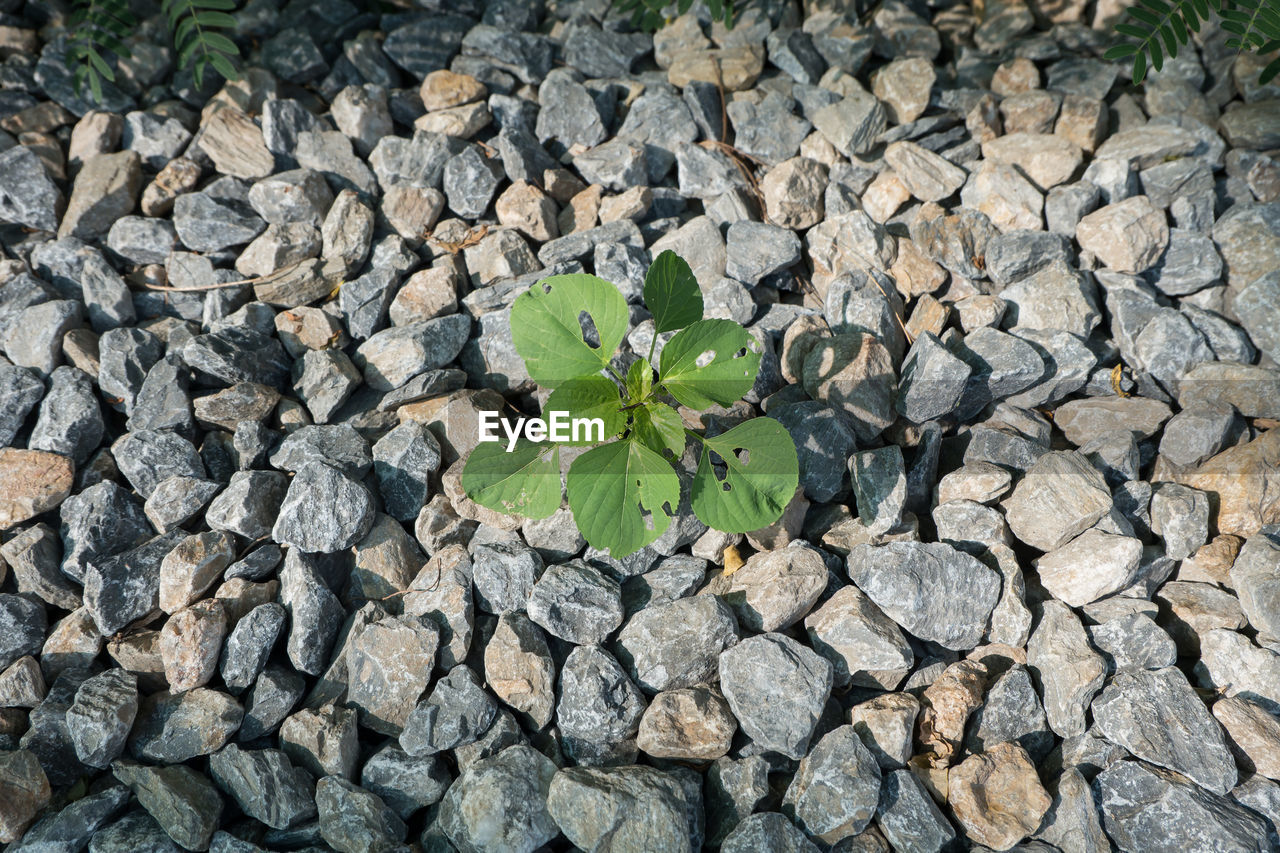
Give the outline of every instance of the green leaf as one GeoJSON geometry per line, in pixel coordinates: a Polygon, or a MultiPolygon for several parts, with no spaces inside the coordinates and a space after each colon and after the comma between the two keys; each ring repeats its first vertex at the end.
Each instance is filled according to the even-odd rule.
{"type": "Polygon", "coordinates": [[[653,315],[657,333],[676,330],[702,319],[703,309],[703,298],[698,284],[687,262],[671,250],[665,250],[652,263],[646,275],[644,287],[644,302],[653,315]]]}
{"type": "MultiPolygon", "coordinates": [[[[549,422],[552,412],[567,412],[570,418],[599,418],[604,421],[604,440],[612,439],[622,433],[626,426],[626,416],[620,411],[622,403],[617,386],[608,378],[596,374],[567,381],[552,391],[543,409],[544,416],[549,422]]],[[[585,446],[599,443],[600,439],[581,434],[578,441],[571,439],[560,443],[572,446],[585,446]]]]}
{"type": "Polygon", "coordinates": [[[627,556],[658,538],[667,528],[680,500],[680,480],[669,463],[660,456],[637,441],[631,439],[604,445],[588,451],[573,461],[568,474],[568,499],[580,532],[593,547],[607,550],[616,558],[627,556]]]}
{"type": "Polygon", "coordinates": [[[664,347],[660,360],[660,384],[682,404],[699,410],[708,408],[714,404],[729,406],[752,388],[761,358],[757,342],[737,323],[723,318],[697,321],[676,334],[664,347]]]}
{"type": "Polygon", "coordinates": [[[1132,55],[1137,52],[1138,48],[1134,45],[1127,43],[1116,44],[1104,54],[1104,58],[1112,61],[1125,58],[1132,55]]]}
{"type": "Polygon", "coordinates": [[[201,26],[206,27],[235,28],[236,24],[235,18],[230,15],[220,11],[202,11],[194,14],[194,19],[198,21],[201,26]]]}
{"type": "Polygon", "coordinates": [[[531,377],[543,387],[554,388],[570,379],[597,373],[607,365],[629,327],[629,313],[625,299],[611,283],[592,275],[570,274],[543,279],[517,298],[512,306],[510,320],[513,342],[531,377]],[[591,318],[600,342],[598,347],[588,345],[578,317],[584,312],[591,318]]]}
{"type": "Polygon", "coordinates": [[[1266,84],[1275,78],[1280,72],[1280,58],[1277,58],[1264,67],[1259,77],[1259,84],[1266,84]]]}
{"type": "Polygon", "coordinates": [[[633,411],[632,428],[636,439],[650,449],[666,458],[679,459],[683,454],[686,442],[686,436],[683,422],[678,412],[669,406],[655,400],[633,411]]]}
{"type": "Polygon", "coordinates": [[[207,49],[228,54],[235,55],[239,55],[239,49],[231,40],[221,33],[213,32],[206,30],[201,32],[201,38],[207,49]]]}
{"type": "Polygon", "coordinates": [[[545,518],[560,507],[561,495],[558,446],[520,441],[511,452],[507,452],[505,441],[479,443],[471,453],[463,469],[461,484],[468,497],[480,505],[502,513],[517,514],[532,518],[545,518]]]}
{"type": "Polygon", "coordinates": [[[793,497],[798,484],[798,461],[794,444],[788,432],[777,420],[759,416],[714,437],[705,439],[701,459],[692,485],[691,505],[698,518],[715,529],[733,533],[744,533],[767,526],[777,520],[793,497]],[[716,454],[725,465],[724,479],[718,478],[711,453],[716,454]]]}
{"type": "Polygon", "coordinates": [[[637,359],[628,370],[625,383],[628,403],[633,404],[639,403],[647,397],[652,389],[653,371],[651,366],[643,359],[637,359]]]}
{"type": "Polygon", "coordinates": [[[1140,52],[1134,56],[1134,64],[1132,78],[1135,85],[1139,84],[1145,76],[1146,70],[1146,55],[1140,52]]]}
{"type": "Polygon", "coordinates": [[[239,78],[238,72],[234,65],[225,55],[218,53],[211,53],[209,59],[214,67],[226,80],[233,81],[239,78]]]}

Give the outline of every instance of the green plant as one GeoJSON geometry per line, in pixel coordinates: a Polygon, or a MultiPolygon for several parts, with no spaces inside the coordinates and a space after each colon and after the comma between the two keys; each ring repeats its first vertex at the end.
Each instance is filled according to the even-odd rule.
{"type": "MultiPolygon", "coordinates": [[[[671,0],[611,0],[612,4],[622,12],[631,14],[632,25],[650,32],[663,26],[667,19],[663,10],[672,5],[671,0]]],[[[720,20],[730,29],[733,25],[735,10],[734,0],[704,0],[713,20],[720,20]]],[[[694,0],[675,0],[676,14],[683,15],[692,8],[694,0]]]]}
{"type": "Polygon", "coordinates": [[[617,287],[597,276],[582,274],[551,276],[517,297],[510,314],[513,341],[532,379],[551,391],[543,410],[604,421],[603,441],[518,442],[512,450],[500,443],[478,443],[464,467],[461,486],[472,500],[494,510],[537,518],[549,516],[561,506],[560,446],[593,446],[574,459],[567,472],[567,498],[579,529],[590,545],[623,557],[656,540],[667,528],[680,503],[681,485],[672,463],[679,463],[689,437],[701,443],[701,454],[690,492],[691,510],[709,527],[728,532],[747,532],[775,522],[792,498],[798,483],[797,453],[788,431],[776,420],[758,416],[712,437],[687,428],[671,400],[696,411],[735,403],[753,386],[761,358],[758,345],[741,325],[726,319],[703,319],[703,297],[687,263],[671,251],[661,253],[647,272],[643,294],[655,324],[653,344],[660,333],[676,332],[661,350],[657,375],[651,365],[654,346],[623,375],[613,365],[613,357],[629,328],[629,310],[617,287]]]}
{"type": "MultiPolygon", "coordinates": [[[[191,69],[197,88],[202,87],[204,72],[210,65],[229,80],[238,76],[232,57],[239,57],[238,47],[218,29],[235,28],[235,19],[228,13],[235,8],[235,0],[162,0],[161,8],[171,32],[178,67],[191,69]]],[[[95,101],[103,101],[102,79],[115,83],[115,69],[103,54],[108,52],[120,58],[130,57],[130,52],[125,42],[138,23],[125,0],[74,0],[74,10],[69,20],[72,31],[68,59],[77,65],[73,75],[78,88],[87,81],[95,101]]]]}
{"type": "MultiPolygon", "coordinates": [[[[1201,22],[1209,19],[1211,11],[1220,18],[1220,25],[1228,34],[1227,47],[1241,52],[1254,50],[1263,56],[1280,50],[1280,0],[1144,0],[1138,1],[1126,10],[1128,18],[1117,23],[1114,30],[1132,40],[1111,47],[1105,54],[1106,59],[1115,60],[1133,57],[1133,83],[1140,83],[1147,73],[1148,63],[1157,71],[1162,68],[1165,54],[1171,59],[1177,56],[1179,46],[1187,43],[1191,34],[1199,31],[1201,22]]],[[[1266,84],[1280,73],[1280,56],[1265,65],[1259,81],[1266,84]]]]}

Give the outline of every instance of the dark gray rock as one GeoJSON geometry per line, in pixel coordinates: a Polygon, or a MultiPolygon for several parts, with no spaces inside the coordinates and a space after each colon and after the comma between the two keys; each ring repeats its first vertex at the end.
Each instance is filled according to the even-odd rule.
{"type": "Polygon", "coordinates": [[[874,817],[880,797],[881,773],[879,765],[863,743],[852,725],[843,725],[824,735],[801,761],[795,776],[784,797],[781,811],[810,836],[833,840],[862,832],[874,817]]]}
{"type": "Polygon", "coordinates": [[[383,41],[382,47],[388,57],[398,66],[418,80],[430,72],[446,66],[460,48],[463,38],[476,22],[472,18],[452,12],[439,12],[424,16],[391,30],[383,41]]]}
{"type": "Polygon", "coordinates": [[[338,776],[328,776],[319,780],[316,786],[315,803],[318,813],[320,835],[327,844],[341,853],[363,853],[369,851],[393,849],[405,839],[407,828],[401,819],[376,795],[338,776]]]}
{"type": "Polygon", "coordinates": [[[374,754],[362,767],[360,785],[378,796],[403,819],[408,819],[415,811],[440,801],[452,781],[448,768],[440,758],[429,756],[415,758],[393,745],[387,745],[374,754]]]}
{"type": "Polygon", "coordinates": [[[1267,849],[1267,822],[1255,813],[1222,796],[1206,790],[1178,775],[1140,761],[1119,761],[1102,771],[1093,781],[1093,792],[1107,834],[1121,849],[1139,849],[1171,853],[1193,849],[1258,853],[1267,849]]]}
{"type": "Polygon", "coordinates": [[[45,232],[56,232],[64,198],[46,171],[44,164],[31,148],[16,145],[0,154],[0,220],[45,232]]]}
{"type": "Polygon", "coordinates": [[[630,618],[621,630],[616,643],[617,657],[636,683],[648,693],[693,686],[711,680],[718,670],[721,653],[739,640],[738,626],[730,608],[716,596],[695,596],[640,611],[630,618]]]}
{"type": "Polygon", "coordinates": [[[816,503],[828,502],[848,489],[847,461],[856,445],[856,438],[853,431],[833,407],[819,401],[805,401],[770,410],[769,414],[786,427],[797,449],[799,465],[799,482],[809,500],[816,503]]]}
{"type": "Polygon", "coordinates": [[[374,501],[366,488],[348,477],[341,471],[323,462],[313,461],[303,465],[291,481],[272,530],[273,538],[278,542],[291,545],[305,552],[331,553],[351,547],[368,533],[376,515],[374,501]]]}
{"type": "Polygon", "coordinates": [[[189,366],[227,385],[249,382],[281,389],[288,388],[292,365],[278,339],[248,328],[230,326],[192,339],[183,347],[182,358],[189,366]]]}
{"type": "Polygon", "coordinates": [[[275,522],[289,483],[285,475],[275,471],[239,471],[232,474],[227,488],[210,503],[206,515],[206,522],[212,529],[233,532],[251,541],[261,539],[269,534],[275,522]]]}
{"type": "Polygon", "coordinates": [[[60,529],[63,550],[62,571],[75,580],[82,581],[89,563],[116,555],[148,539],[153,532],[142,506],[136,497],[113,481],[106,480],[66,499],[60,507],[61,520],[60,529]]]}
{"type": "MultiPolygon", "coordinates": [[[[580,559],[547,568],[533,585],[525,605],[530,618],[550,633],[576,645],[583,645],[602,642],[623,623],[620,584],[580,559]]],[[[481,565],[479,555],[481,549],[477,549],[477,566],[481,565]]]]}
{"type": "Polygon", "coordinates": [[[879,828],[894,849],[935,851],[945,849],[956,837],[955,829],[941,811],[912,771],[903,769],[885,775],[876,816],[879,828]]]}
{"type": "Polygon", "coordinates": [[[125,434],[115,441],[111,448],[114,459],[121,472],[144,498],[149,497],[159,483],[173,476],[204,478],[207,473],[196,448],[185,438],[175,433],[161,430],[142,430],[125,434]]]}
{"type": "Polygon", "coordinates": [[[139,707],[137,680],[133,674],[120,669],[110,669],[86,680],[76,692],[74,701],[66,713],[66,725],[80,761],[92,767],[105,768],[123,753],[139,707]]]}
{"type": "Polygon", "coordinates": [[[287,614],[283,606],[274,602],[267,602],[256,607],[234,624],[225,641],[220,666],[220,673],[228,689],[237,692],[251,686],[264,669],[268,659],[283,629],[287,614]]]}
{"type": "Polygon", "coordinates": [[[647,849],[693,852],[694,848],[689,816],[690,804],[682,785],[675,777],[655,768],[632,765],[612,768],[573,767],[559,771],[550,782],[546,803],[547,810],[570,842],[580,849],[612,849],[616,850],[647,849]]]}
{"type": "Polygon", "coordinates": [[[121,782],[129,786],[141,804],[170,837],[182,847],[195,850],[207,849],[221,814],[223,803],[213,784],[203,775],[187,766],[151,767],[121,760],[113,765],[114,776],[121,782]]]}
{"type": "Polygon", "coordinates": [[[291,670],[268,666],[258,678],[247,697],[239,732],[242,741],[252,741],[275,730],[302,696],[306,686],[305,676],[291,670]]]}
{"type": "Polygon", "coordinates": [[[27,416],[39,403],[45,392],[44,384],[33,370],[12,365],[1,365],[0,370],[0,447],[11,446],[14,437],[22,427],[27,416]]]}
{"type": "Polygon", "coordinates": [[[173,214],[176,232],[183,245],[194,252],[209,253],[248,243],[266,228],[266,224],[245,201],[200,192],[182,194],[175,200],[173,214]]]}
{"type": "Polygon", "coordinates": [[[440,803],[438,814],[439,827],[457,849],[536,849],[558,836],[557,823],[548,812],[547,795],[557,768],[552,762],[531,747],[516,744],[468,766],[454,782],[440,803]]]}
{"type": "Polygon", "coordinates": [[[338,469],[348,476],[357,479],[363,479],[372,466],[372,458],[368,441],[354,428],[345,424],[330,425],[312,425],[304,426],[292,432],[271,455],[270,462],[273,467],[297,474],[308,464],[319,462],[338,469]]]}
{"type": "Polygon", "coordinates": [[[804,757],[832,687],[833,671],[830,662],[794,640],[777,633],[769,633],[743,640],[720,655],[718,668],[722,689],[732,711],[744,731],[760,748],[795,758],[804,757]]]}
{"type": "Polygon", "coordinates": [[[542,558],[535,550],[518,541],[507,543],[495,542],[478,545],[472,549],[472,569],[477,603],[482,610],[496,614],[506,611],[524,611],[535,585],[544,570],[542,558]]]}
{"type": "Polygon", "coordinates": [[[51,375],[49,390],[41,404],[38,418],[27,445],[31,449],[44,450],[70,456],[80,467],[86,462],[100,443],[105,430],[101,409],[94,391],[91,377],[77,368],[64,366],[55,369],[51,375]]]}
{"type": "Polygon", "coordinates": [[[158,606],[161,561],[185,535],[180,529],[154,538],[135,547],[112,556],[100,557],[87,565],[84,574],[84,603],[103,637],[115,634],[135,621],[151,614],[158,606]]]}
{"type": "Polygon", "coordinates": [[[301,555],[297,549],[291,548],[286,554],[284,567],[281,573],[281,586],[280,599],[290,616],[290,631],[287,643],[288,658],[299,671],[312,675],[320,675],[328,665],[330,649],[345,617],[345,612],[336,596],[329,590],[313,564],[313,558],[301,555]]]}
{"type": "Polygon", "coordinates": [[[847,563],[850,579],[892,619],[914,636],[957,650],[972,648],[980,642],[1000,593],[1001,583],[999,576],[971,556],[944,543],[891,542],[882,546],[858,545],[849,552],[847,563]]]}
{"type": "Polygon", "coordinates": [[[561,669],[556,716],[557,726],[563,740],[563,749],[580,764],[597,763],[591,759],[603,753],[610,756],[623,742],[635,737],[645,706],[643,694],[615,659],[607,651],[595,646],[579,646],[569,653],[561,669]]]}
{"type": "Polygon", "coordinates": [[[0,672],[7,668],[18,659],[27,655],[38,655],[44,642],[43,637],[46,630],[46,616],[44,608],[41,604],[24,596],[0,593],[0,672]]]}
{"type": "Polygon", "coordinates": [[[436,683],[429,696],[419,703],[409,715],[405,728],[399,737],[400,745],[409,756],[420,757],[435,754],[474,742],[489,728],[497,714],[497,705],[481,685],[474,672],[466,665],[458,665],[436,683]]]}
{"type": "Polygon", "coordinates": [[[441,458],[439,443],[433,434],[417,421],[405,421],[384,435],[372,448],[373,468],[384,506],[388,514],[400,521],[415,519],[430,495],[430,478],[439,469],[441,458]]]}

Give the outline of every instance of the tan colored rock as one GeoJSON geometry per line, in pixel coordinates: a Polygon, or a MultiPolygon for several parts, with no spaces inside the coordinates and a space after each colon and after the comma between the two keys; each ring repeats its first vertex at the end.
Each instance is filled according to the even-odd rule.
{"type": "Polygon", "coordinates": [[[1056,93],[1034,90],[1006,97],[1000,105],[1005,133],[1049,133],[1053,131],[1062,98],[1056,93]]]}
{"type": "Polygon", "coordinates": [[[803,619],[827,585],[826,567],[818,551],[805,543],[798,542],[776,551],[762,551],[751,556],[743,566],[731,574],[717,576],[699,593],[719,596],[734,610],[740,624],[756,633],[782,630],[803,619]]]}
{"type": "Polygon", "coordinates": [[[39,812],[51,801],[51,787],[35,753],[22,749],[0,753],[0,843],[8,844],[20,838],[39,812]]]}
{"type": "Polygon", "coordinates": [[[729,750],[737,724],[726,701],[712,690],[700,686],[661,692],[654,697],[641,719],[637,739],[638,748],[652,757],[692,761],[710,761],[725,755],[729,750]]]}
{"type": "Polygon", "coordinates": [[[425,557],[400,523],[390,516],[379,513],[369,533],[354,546],[354,563],[349,578],[348,593],[357,607],[367,601],[388,601],[394,613],[400,609],[399,594],[406,590],[425,561],[425,557]]]}
{"type": "Polygon", "coordinates": [[[1012,482],[1012,476],[1008,470],[992,463],[978,461],[968,463],[944,476],[938,483],[936,491],[938,505],[956,500],[968,500],[980,503],[989,503],[998,499],[1008,491],[1012,482]]]}
{"type": "Polygon", "coordinates": [[[346,707],[327,704],[315,710],[304,709],[283,720],[279,732],[280,747],[295,765],[303,767],[315,776],[339,775],[349,780],[354,779],[359,755],[359,746],[357,738],[357,712],[346,707]]]}
{"type": "Polygon", "coordinates": [[[862,195],[861,200],[862,208],[870,218],[879,223],[886,223],[911,197],[912,193],[894,169],[887,169],[878,174],[862,195]]]}
{"type": "Polygon", "coordinates": [[[984,753],[973,755],[947,773],[948,803],[970,840],[995,850],[1007,850],[1037,830],[1052,801],[1039,779],[1035,767],[1024,749],[1015,743],[1000,743],[984,753]]]}
{"type": "Polygon", "coordinates": [[[543,176],[543,187],[546,193],[559,204],[567,204],[576,195],[586,189],[587,185],[572,172],[564,168],[546,169],[543,176]]]}
{"type": "Polygon", "coordinates": [[[598,213],[603,191],[600,185],[591,185],[573,196],[566,207],[557,216],[557,228],[561,236],[595,227],[598,221],[598,213]]]}
{"type": "Polygon", "coordinates": [[[1072,444],[1083,446],[1098,435],[1115,430],[1126,430],[1136,433],[1140,440],[1154,436],[1173,413],[1170,407],[1161,401],[1140,397],[1100,397],[1069,401],[1060,406],[1055,413],[1054,422],[1072,444]]]}
{"type": "Polygon", "coordinates": [[[970,714],[982,704],[988,673],[986,666],[977,661],[962,660],[948,666],[940,677],[924,691],[921,697],[921,712],[918,719],[917,738],[921,745],[928,750],[927,763],[935,767],[947,767],[959,750],[964,734],[965,724],[970,714]]]}
{"type": "Polygon", "coordinates": [[[1108,127],[1108,112],[1106,104],[1100,100],[1083,95],[1069,94],[1064,96],[1054,132],[1067,138],[1086,152],[1093,152],[1104,138],[1108,127]]]}
{"type": "Polygon", "coordinates": [[[893,168],[912,195],[923,201],[941,201],[952,195],[964,185],[967,175],[965,171],[939,155],[913,142],[903,140],[889,144],[884,153],[885,161],[893,168]]]}
{"type": "Polygon", "coordinates": [[[998,101],[991,95],[987,94],[980,97],[970,109],[965,118],[966,128],[970,134],[979,144],[984,143],[999,136],[1003,133],[1003,125],[1001,120],[998,101]]]}
{"type": "Polygon", "coordinates": [[[1049,551],[1061,547],[1092,526],[1112,509],[1111,493],[1101,473],[1081,454],[1071,451],[1046,453],[1032,465],[1005,503],[1006,518],[1011,531],[1022,541],[1043,551],[1049,551]]]}
{"type": "Polygon", "coordinates": [[[1035,563],[1042,586],[1055,597],[1074,607],[1081,607],[1103,597],[1127,588],[1135,579],[1142,555],[1142,541],[1136,538],[1108,533],[1091,528],[1069,542],[1043,555],[1035,563]]]}
{"type": "Polygon", "coordinates": [[[1231,534],[1221,534],[1200,547],[1191,557],[1181,562],[1176,575],[1177,581],[1206,582],[1230,587],[1229,573],[1244,541],[1241,537],[1231,534]]]}
{"type": "Polygon", "coordinates": [[[882,768],[898,768],[904,766],[911,757],[917,717],[920,709],[920,701],[911,693],[886,693],[855,705],[850,711],[850,721],[863,743],[869,750],[882,768]]]}
{"type": "Polygon", "coordinates": [[[427,73],[419,90],[424,107],[428,112],[451,108],[483,99],[487,96],[488,91],[485,85],[470,75],[460,74],[443,69],[427,73]]]}
{"type": "Polygon", "coordinates": [[[226,106],[206,114],[198,138],[198,145],[210,158],[219,173],[245,179],[258,179],[270,175],[274,169],[274,156],[266,146],[261,129],[245,112],[234,107],[226,106]]]}
{"type": "Polygon", "coordinates": [[[1082,249],[1091,252],[1110,269],[1120,272],[1134,274],[1141,273],[1149,269],[1160,259],[1169,243],[1169,230],[1164,211],[1155,207],[1146,196],[1134,196],[1101,208],[1083,217],[1077,225],[1076,236],[1082,249]]]}
{"type": "Polygon", "coordinates": [[[468,140],[493,121],[487,102],[476,102],[427,113],[415,120],[414,125],[415,130],[455,137],[468,140]]]}
{"type": "MultiPolygon", "coordinates": [[[[107,653],[119,666],[137,676],[140,689],[146,691],[158,691],[167,689],[164,666],[159,649],[159,631],[147,629],[113,637],[106,644],[107,653]]],[[[157,697],[156,701],[163,697],[157,697]]]]}
{"type": "Polygon", "coordinates": [[[735,92],[751,88],[764,68],[765,50],[763,45],[744,44],[716,49],[684,51],[676,56],[668,69],[668,83],[682,89],[691,82],[698,81],[720,85],[726,92],[735,92]]]}
{"type": "Polygon", "coordinates": [[[118,146],[124,126],[123,117],[118,114],[100,110],[91,110],[82,117],[73,128],[67,154],[69,163],[75,169],[91,156],[114,151],[118,146]]]}
{"type": "Polygon", "coordinates": [[[259,582],[255,582],[242,578],[234,578],[222,584],[215,592],[214,597],[224,605],[229,628],[234,626],[237,622],[257,606],[275,600],[280,588],[280,582],[275,579],[259,582]]]}
{"type": "Polygon", "coordinates": [[[424,321],[455,312],[457,307],[457,293],[462,279],[452,267],[445,266],[421,270],[413,274],[400,288],[389,309],[389,315],[393,324],[400,325],[424,321]]]}
{"type": "Polygon", "coordinates": [[[628,189],[619,194],[602,198],[598,213],[601,224],[626,219],[637,221],[641,219],[648,213],[653,201],[652,190],[646,186],[636,186],[628,189]]]}
{"type": "Polygon", "coordinates": [[[104,236],[117,219],[133,212],[141,186],[141,159],[135,151],[122,151],[115,153],[97,155],[86,160],[75,180],[71,196],[58,230],[58,237],[72,236],[91,243],[104,236]]]}
{"type": "Polygon", "coordinates": [[[509,612],[502,614],[484,653],[485,679],[499,699],[525,717],[537,730],[549,723],[554,713],[555,701],[555,667],[542,632],[522,614],[509,612]]]}
{"type": "Polygon", "coordinates": [[[928,107],[933,86],[936,80],[936,73],[933,65],[929,60],[919,57],[911,57],[894,60],[872,75],[872,93],[884,103],[890,120],[896,124],[906,124],[920,117],[928,107]]]}
{"type": "Polygon", "coordinates": [[[227,614],[222,602],[216,599],[208,599],[170,616],[160,631],[159,649],[166,677],[172,693],[181,693],[207,684],[216,673],[223,640],[227,632],[227,614]]]}
{"type": "Polygon", "coordinates": [[[495,202],[495,212],[501,225],[518,230],[534,240],[544,242],[559,237],[556,203],[534,185],[523,181],[517,181],[505,190],[495,202]]]}
{"type": "Polygon", "coordinates": [[[417,245],[430,234],[445,206],[445,198],[439,190],[398,183],[387,190],[382,201],[381,211],[387,222],[400,236],[412,245],[417,245]]]}
{"type": "Polygon", "coordinates": [[[1229,745],[1236,757],[1237,763],[1247,772],[1255,772],[1269,779],[1280,780],[1280,719],[1256,703],[1237,696],[1220,698],[1212,707],[1212,714],[1225,728],[1229,737],[1229,745]]]}
{"type": "Polygon", "coordinates": [[[924,254],[912,240],[904,237],[898,239],[898,256],[890,270],[898,290],[908,300],[924,294],[935,293],[946,283],[948,275],[945,269],[924,254]]]}
{"type": "Polygon", "coordinates": [[[103,648],[103,638],[90,612],[85,607],[79,607],[53,625],[42,649],[40,657],[43,676],[51,684],[63,670],[82,667],[88,668],[103,648]]]}
{"type": "Polygon", "coordinates": [[[40,665],[34,657],[26,655],[13,662],[7,669],[0,673],[0,706],[15,708],[35,708],[44,700],[47,690],[46,684],[41,671],[40,665]]]}
{"type": "Polygon", "coordinates": [[[1080,166],[1083,159],[1080,147],[1064,137],[1041,133],[1012,133],[982,143],[983,158],[1017,166],[1043,191],[1062,183],[1069,182],[1080,166]]]}
{"type": "Polygon", "coordinates": [[[298,359],[309,350],[317,350],[344,346],[346,335],[338,319],[320,308],[299,307],[278,313],[274,321],[278,336],[291,356],[298,359]]]}
{"type": "MultiPolygon", "coordinates": [[[[768,170],[760,184],[767,215],[773,223],[783,227],[802,230],[817,224],[824,217],[824,195],[827,184],[827,169],[821,162],[802,155],[785,161],[768,170]]],[[[835,155],[834,148],[817,132],[810,137],[816,137],[835,155]]]]}
{"type": "Polygon", "coordinates": [[[0,530],[6,530],[58,506],[70,494],[73,483],[74,467],[72,460],[62,455],[43,451],[6,448],[0,450],[0,530]]]}
{"type": "Polygon", "coordinates": [[[222,573],[236,558],[236,545],[233,535],[222,531],[210,531],[187,536],[161,560],[159,603],[165,613],[175,613],[193,603],[218,580],[222,573]]]}
{"type": "Polygon", "coordinates": [[[1250,442],[1230,448],[1207,460],[1197,468],[1176,474],[1175,479],[1181,483],[1211,494],[1211,510],[1217,511],[1214,521],[1217,531],[1247,537],[1254,535],[1262,526],[1280,522],[1280,429],[1272,428],[1250,442]]]}
{"type": "Polygon", "coordinates": [[[463,389],[449,394],[402,406],[396,411],[401,421],[411,420],[421,422],[429,428],[440,444],[443,466],[449,466],[468,454],[478,444],[479,426],[479,412],[484,411],[499,411],[504,404],[501,396],[489,389],[463,389]]]}
{"type": "Polygon", "coordinates": [[[942,303],[931,295],[925,293],[917,301],[905,326],[905,330],[908,340],[914,340],[926,332],[936,336],[941,334],[950,316],[951,310],[950,306],[942,303]]]}
{"type": "Polygon", "coordinates": [[[1039,70],[1031,59],[1024,57],[1017,57],[998,66],[992,77],[990,88],[997,95],[1005,97],[1028,91],[1039,89],[1041,82],[1039,70]]]}
{"type": "Polygon", "coordinates": [[[1041,230],[1044,198],[1038,188],[1010,164],[984,160],[977,169],[970,174],[961,194],[963,204],[985,214],[997,228],[1004,232],[1019,230],[1041,230]]]}

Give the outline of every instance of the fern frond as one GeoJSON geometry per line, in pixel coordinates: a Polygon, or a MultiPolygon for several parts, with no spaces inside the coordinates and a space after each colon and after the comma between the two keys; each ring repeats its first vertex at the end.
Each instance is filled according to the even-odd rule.
{"type": "Polygon", "coordinates": [[[228,80],[237,79],[239,75],[231,58],[239,58],[239,49],[231,39],[216,30],[235,28],[235,18],[226,12],[235,8],[235,0],[162,0],[161,8],[170,25],[179,66],[191,69],[197,88],[202,88],[205,69],[210,65],[228,80]]]}
{"type": "MultiPolygon", "coordinates": [[[[1130,46],[1134,51],[1123,53],[1109,51],[1107,55],[1113,58],[1133,57],[1133,80],[1136,86],[1145,77],[1148,63],[1158,72],[1163,66],[1165,57],[1172,59],[1176,57],[1180,46],[1188,42],[1190,34],[1198,31],[1200,22],[1208,17],[1209,5],[1205,0],[1139,0],[1125,11],[1129,17],[1115,25],[1116,32],[1135,40],[1130,46]]],[[[1264,2],[1267,0],[1245,0],[1245,2],[1264,2]]],[[[1215,9],[1221,0],[1214,0],[1215,9]]]]}
{"type": "Polygon", "coordinates": [[[130,51],[122,40],[128,37],[136,24],[136,20],[123,0],[74,0],[74,8],[69,20],[72,30],[66,58],[73,64],[73,82],[78,95],[87,81],[94,99],[99,103],[103,101],[102,81],[115,82],[115,70],[102,53],[107,52],[121,58],[130,56],[130,51]]]}

